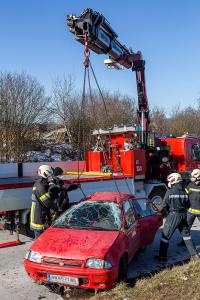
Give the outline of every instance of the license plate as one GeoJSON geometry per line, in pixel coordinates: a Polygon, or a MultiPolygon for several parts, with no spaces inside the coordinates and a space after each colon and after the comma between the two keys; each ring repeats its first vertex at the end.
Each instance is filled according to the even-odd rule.
{"type": "Polygon", "coordinates": [[[47,274],[47,278],[49,282],[53,282],[63,284],[68,284],[74,286],[78,286],[79,284],[79,279],[74,277],[69,276],[65,276],[55,275],[47,274]]]}

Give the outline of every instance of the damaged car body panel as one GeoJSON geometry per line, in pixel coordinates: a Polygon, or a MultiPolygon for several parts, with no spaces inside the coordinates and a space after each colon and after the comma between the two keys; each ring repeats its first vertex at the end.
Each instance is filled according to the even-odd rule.
{"type": "Polygon", "coordinates": [[[125,193],[109,192],[98,192],[88,197],[80,203],[74,206],[59,217],[51,228],[47,229],[31,246],[26,256],[24,264],[28,275],[34,279],[50,283],[54,283],[82,288],[104,289],[111,288],[122,273],[125,274],[125,269],[139,248],[143,247],[152,242],[156,232],[162,223],[162,218],[148,207],[147,198],[136,199],[131,195],[125,193]]]}

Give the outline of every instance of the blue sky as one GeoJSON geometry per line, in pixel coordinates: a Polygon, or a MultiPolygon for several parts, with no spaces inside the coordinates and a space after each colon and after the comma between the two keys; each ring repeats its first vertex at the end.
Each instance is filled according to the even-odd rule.
{"type": "MultiPolygon", "coordinates": [[[[72,74],[76,81],[76,86],[81,89],[83,78],[83,47],[73,39],[73,35],[69,33],[66,24],[66,15],[72,13],[80,14],[84,8],[88,7],[103,13],[119,36],[121,42],[135,51],[142,51],[146,64],[147,91],[150,105],[162,107],[169,111],[176,104],[181,104],[181,107],[195,104],[196,99],[200,97],[200,19],[199,15],[200,9],[200,1],[196,0],[187,1],[183,0],[128,0],[124,1],[86,0],[82,1],[78,0],[0,0],[0,71],[24,71],[37,78],[39,82],[43,84],[48,94],[51,94],[52,77],[72,74]]],[[[129,70],[117,71],[107,70],[103,64],[104,56],[92,54],[91,59],[101,86],[112,91],[118,91],[136,98],[135,74],[129,70]]]]}

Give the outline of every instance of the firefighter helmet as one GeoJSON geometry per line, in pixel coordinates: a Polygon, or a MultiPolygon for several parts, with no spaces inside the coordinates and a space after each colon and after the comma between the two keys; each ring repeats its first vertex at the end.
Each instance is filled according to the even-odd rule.
{"type": "Polygon", "coordinates": [[[47,165],[41,165],[38,169],[38,175],[44,178],[47,178],[53,175],[53,172],[54,170],[51,166],[47,165]]]}
{"type": "Polygon", "coordinates": [[[178,173],[172,173],[168,175],[167,179],[168,183],[168,187],[171,188],[172,185],[178,183],[182,181],[182,178],[180,174],[178,173]]]}
{"type": "Polygon", "coordinates": [[[191,181],[194,181],[192,182],[196,181],[200,181],[200,169],[194,169],[191,173],[191,181]]]}

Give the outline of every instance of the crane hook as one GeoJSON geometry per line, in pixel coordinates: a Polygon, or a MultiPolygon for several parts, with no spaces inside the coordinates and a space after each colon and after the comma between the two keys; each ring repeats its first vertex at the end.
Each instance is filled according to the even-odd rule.
{"type": "Polygon", "coordinates": [[[85,60],[83,64],[84,64],[85,68],[88,68],[89,67],[89,63],[90,51],[88,45],[88,33],[85,33],[84,37],[85,47],[84,54],[85,60]]]}

